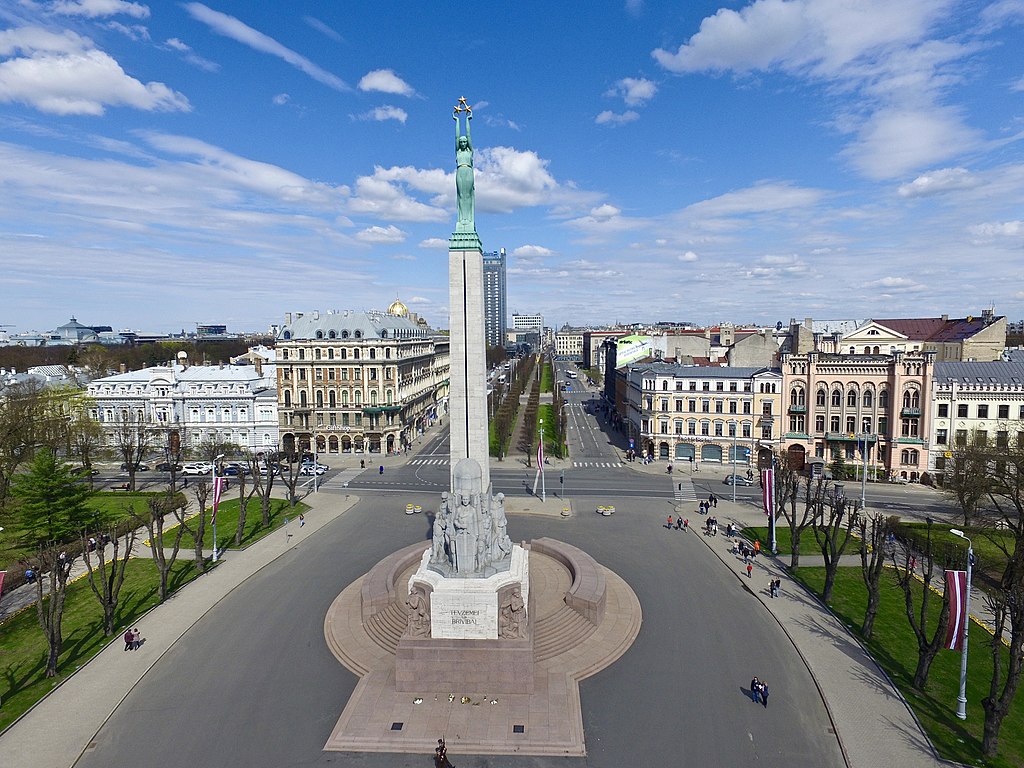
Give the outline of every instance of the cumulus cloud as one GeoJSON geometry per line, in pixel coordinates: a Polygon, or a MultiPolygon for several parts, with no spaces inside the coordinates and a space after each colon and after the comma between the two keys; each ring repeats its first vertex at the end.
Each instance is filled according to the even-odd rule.
{"type": "Polygon", "coordinates": [[[0,63],[0,101],[24,103],[41,111],[57,114],[102,115],[108,106],[127,106],[148,111],[189,111],[191,107],[186,97],[158,82],[143,83],[128,75],[113,58],[93,45],[92,41],[69,31],[54,33],[33,26],[0,31],[0,56],[11,57],[0,63]]]}
{"type": "Polygon", "coordinates": [[[390,69],[378,69],[370,72],[363,76],[357,85],[360,90],[368,92],[380,92],[397,95],[410,96],[415,95],[415,90],[390,69]]]}
{"type": "Polygon", "coordinates": [[[408,115],[405,110],[397,107],[384,105],[373,109],[358,115],[356,119],[382,122],[388,120],[394,120],[403,124],[407,121],[408,115]]]}
{"type": "Polygon", "coordinates": [[[687,251],[677,255],[677,259],[681,262],[694,262],[698,260],[698,256],[695,252],[691,251],[687,251]]]}
{"type": "Polygon", "coordinates": [[[616,126],[623,125],[635,121],[639,118],[639,114],[632,110],[628,110],[622,113],[617,113],[610,110],[604,110],[595,117],[595,123],[600,125],[604,124],[608,124],[616,126]]]}
{"type": "Polygon", "coordinates": [[[51,13],[63,15],[81,16],[89,18],[96,18],[114,15],[126,15],[136,18],[146,18],[150,16],[150,10],[147,6],[137,3],[124,0],[62,0],[55,3],[48,9],[51,13]]]}
{"type": "Polygon", "coordinates": [[[534,245],[523,245],[512,250],[510,254],[519,259],[537,259],[549,257],[555,255],[552,250],[542,246],[534,245]]]}
{"type": "Polygon", "coordinates": [[[449,218],[447,211],[443,208],[421,202],[410,194],[410,190],[438,189],[443,183],[446,176],[443,171],[425,172],[409,167],[382,168],[377,166],[372,176],[362,176],[357,179],[350,207],[353,212],[369,214],[388,220],[423,222],[443,221],[449,218]]]}
{"type": "Polygon", "coordinates": [[[394,244],[404,242],[407,234],[393,225],[389,225],[385,227],[377,226],[369,227],[359,232],[355,235],[356,239],[364,243],[371,244],[394,244]]]}
{"type": "Polygon", "coordinates": [[[983,223],[969,227],[970,233],[981,240],[990,240],[1002,237],[1015,237],[1024,235],[1024,221],[1016,220],[1011,221],[983,223]]]}
{"type": "Polygon", "coordinates": [[[272,102],[274,105],[281,106],[287,104],[290,100],[289,94],[285,93],[279,93],[272,97],[272,102]]]}
{"type": "Polygon", "coordinates": [[[614,86],[606,92],[604,96],[615,97],[621,97],[627,106],[641,106],[652,98],[657,93],[657,85],[653,81],[641,78],[623,78],[616,82],[614,86]]]}
{"type": "Polygon", "coordinates": [[[338,91],[350,90],[349,86],[340,78],[315,64],[307,58],[283,45],[274,39],[251,27],[234,17],[211,9],[201,3],[191,2],[182,6],[193,18],[207,25],[215,32],[245,45],[257,51],[277,57],[321,83],[338,91]]]}
{"type": "Polygon", "coordinates": [[[898,194],[905,198],[924,197],[942,194],[953,191],[970,189],[976,187],[981,182],[970,171],[961,167],[939,169],[919,176],[912,181],[902,185],[898,189],[898,194]]]}
{"type": "Polygon", "coordinates": [[[866,283],[864,288],[881,290],[891,293],[906,293],[919,292],[927,289],[927,287],[908,278],[888,276],[866,283]]]}
{"type": "Polygon", "coordinates": [[[428,249],[447,249],[448,245],[448,240],[440,238],[428,238],[421,241],[418,245],[418,247],[428,249]]]}

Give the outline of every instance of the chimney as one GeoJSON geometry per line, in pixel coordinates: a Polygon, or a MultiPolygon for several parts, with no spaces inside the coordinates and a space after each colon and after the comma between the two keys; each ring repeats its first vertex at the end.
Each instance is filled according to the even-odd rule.
{"type": "Polygon", "coordinates": [[[318,321],[320,319],[320,315],[319,310],[314,310],[313,313],[313,319],[314,321],[318,321]]]}
{"type": "Polygon", "coordinates": [[[127,372],[127,368],[125,363],[121,363],[119,366],[119,371],[122,375],[123,374],[127,372]]]}
{"type": "Polygon", "coordinates": [[[285,325],[291,325],[292,321],[292,313],[290,312],[286,312],[285,315],[285,325]]]}
{"type": "Polygon", "coordinates": [[[254,364],[257,377],[262,377],[262,366],[263,362],[261,357],[258,355],[254,355],[254,364]]]}
{"type": "Polygon", "coordinates": [[[942,314],[941,316],[941,320],[944,322],[948,322],[949,317],[948,314],[942,314]]]}

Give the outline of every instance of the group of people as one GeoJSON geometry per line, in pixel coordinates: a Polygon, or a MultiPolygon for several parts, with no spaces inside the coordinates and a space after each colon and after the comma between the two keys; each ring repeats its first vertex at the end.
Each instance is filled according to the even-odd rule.
{"type": "Polygon", "coordinates": [[[142,637],[139,628],[134,628],[126,631],[123,638],[125,643],[124,651],[134,650],[138,650],[144,641],[142,637]]]}
{"type": "Polygon", "coordinates": [[[750,683],[750,687],[752,700],[756,703],[762,703],[764,708],[766,708],[769,694],[769,689],[766,681],[760,680],[755,676],[750,683]]]}
{"type": "Polygon", "coordinates": [[[681,516],[674,518],[670,514],[667,519],[667,528],[671,530],[674,528],[677,530],[688,530],[689,521],[681,516]]]}
{"type": "Polygon", "coordinates": [[[781,579],[776,578],[770,581],[769,588],[770,597],[773,598],[779,597],[781,585],[781,579]]]}
{"type": "Polygon", "coordinates": [[[705,522],[705,534],[711,536],[717,536],[718,530],[718,524],[717,517],[709,517],[705,522]]]}
{"type": "Polygon", "coordinates": [[[718,498],[712,493],[710,493],[706,501],[702,500],[699,504],[699,513],[703,515],[708,514],[711,508],[717,508],[718,498]]]}
{"type": "Polygon", "coordinates": [[[435,767],[438,768],[455,768],[448,759],[446,745],[444,739],[440,738],[438,741],[438,745],[435,749],[434,757],[435,767]]]}

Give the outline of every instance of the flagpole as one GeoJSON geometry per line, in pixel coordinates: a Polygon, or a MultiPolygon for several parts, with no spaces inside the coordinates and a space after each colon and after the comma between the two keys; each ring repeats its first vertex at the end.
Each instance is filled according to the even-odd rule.
{"type": "Polygon", "coordinates": [[[218,560],[218,553],[216,529],[216,508],[217,484],[217,463],[224,458],[224,454],[220,454],[214,460],[211,471],[212,477],[212,484],[211,491],[213,495],[213,500],[211,504],[213,512],[212,517],[213,545],[213,555],[212,560],[215,564],[218,560]]]}
{"type": "Polygon", "coordinates": [[[544,459],[543,450],[544,432],[543,419],[539,419],[539,434],[540,432],[538,448],[538,472],[540,473],[542,498],[542,502],[546,501],[546,479],[543,470],[543,463],[544,459]]]}
{"type": "Polygon", "coordinates": [[[960,682],[959,694],[957,699],[958,705],[956,716],[962,720],[966,720],[967,716],[966,709],[966,684],[968,657],[968,635],[970,620],[970,601],[972,574],[973,551],[971,541],[962,530],[950,529],[950,533],[964,539],[968,542],[966,582],[965,613],[962,634],[962,652],[960,682]]]}
{"type": "Polygon", "coordinates": [[[775,471],[776,457],[772,456],[771,479],[771,497],[770,501],[771,507],[771,513],[769,518],[770,528],[770,545],[773,554],[777,554],[776,523],[776,505],[777,501],[775,471]]]}

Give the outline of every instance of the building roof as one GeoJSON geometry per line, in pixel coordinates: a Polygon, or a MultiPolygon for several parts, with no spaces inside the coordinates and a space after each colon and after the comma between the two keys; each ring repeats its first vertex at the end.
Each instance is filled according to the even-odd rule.
{"type": "Polygon", "coordinates": [[[855,319],[836,319],[832,320],[811,320],[811,329],[812,333],[817,334],[831,335],[837,333],[844,335],[852,333],[866,321],[859,321],[855,319]]]}
{"type": "Polygon", "coordinates": [[[916,341],[925,341],[942,330],[947,322],[941,318],[914,318],[910,319],[875,319],[871,321],[904,336],[909,340],[916,341]]]}
{"type": "Polygon", "coordinates": [[[939,384],[946,384],[952,381],[960,385],[978,385],[999,384],[1015,386],[1024,386],[1024,361],[993,361],[991,362],[937,362],[934,367],[934,381],[939,384]]]}
{"type": "Polygon", "coordinates": [[[261,380],[267,378],[267,371],[265,367],[263,375],[258,375],[254,365],[214,366],[210,365],[184,366],[176,364],[172,366],[159,366],[121,373],[93,380],[93,384],[148,383],[156,376],[161,374],[172,376],[176,382],[210,383],[217,382],[237,382],[242,383],[261,380]]]}
{"type": "Polygon", "coordinates": [[[638,370],[649,371],[658,375],[691,378],[729,379],[734,378],[749,378],[759,373],[772,371],[773,369],[761,367],[724,367],[695,365],[691,366],[661,361],[659,362],[632,364],[627,366],[630,371],[638,370]]]}
{"type": "Polygon", "coordinates": [[[429,336],[430,332],[421,327],[407,316],[399,316],[376,311],[346,311],[322,313],[318,312],[304,313],[294,318],[291,323],[282,326],[278,337],[284,339],[309,340],[320,338],[331,338],[332,331],[338,339],[343,338],[347,340],[422,337],[429,336]],[[322,336],[317,336],[318,330],[322,336]]]}

